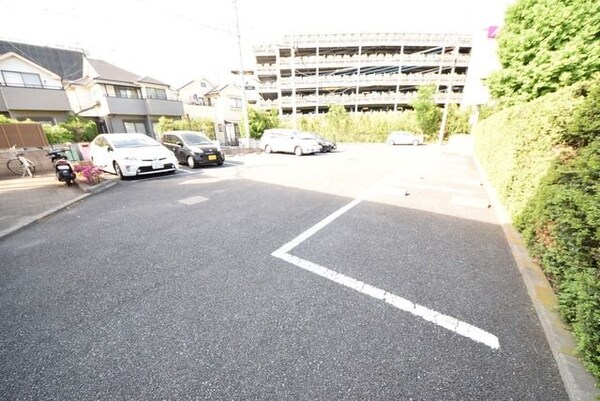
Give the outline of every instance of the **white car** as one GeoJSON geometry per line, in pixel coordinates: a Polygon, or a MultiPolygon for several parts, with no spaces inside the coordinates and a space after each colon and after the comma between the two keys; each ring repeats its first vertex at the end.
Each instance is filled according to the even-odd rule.
{"type": "Polygon", "coordinates": [[[405,145],[414,145],[412,146],[422,145],[424,142],[424,137],[421,135],[416,135],[412,133],[404,131],[392,131],[389,135],[386,142],[390,145],[398,145],[396,144],[405,145]]]}
{"type": "Polygon", "coordinates": [[[312,154],[320,152],[321,148],[320,144],[314,136],[310,134],[290,129],[266,129],[261,137],[261,146],[266,153],[277,152],[293,153],[299,156],[306,154],[312,154]]]}
{"type": "Polygon", "coordinates": [[[173,152],[168,149],[154,139],[144,134],[136,133],[112,133],[99,135],[90,143],[89,152],[92,163],[105,171],[119,175],[121,178],[142,175],[169,172],[174,173],[178,168],[178,162],[173,152]]]}

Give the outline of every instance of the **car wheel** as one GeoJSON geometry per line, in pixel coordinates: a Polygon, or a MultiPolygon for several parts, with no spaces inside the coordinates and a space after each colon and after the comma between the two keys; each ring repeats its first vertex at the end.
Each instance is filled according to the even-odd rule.
{"type": "Polygon", "coordinates": [[[270,154],[268,153],[272,153],[272,150],[270,146],[268,145],[266,145],[265,148],[265,153],[270,154]]]}
{"type": "Polygon", "coordinates": [[[419,141],[418,140],[414,140],[412,143],[413,146],[417,146],[419,145],[419,141]]]}
{"type": "Polygon", "coordinates": [[[117,175],[122,179],[124,178],[122,171],[119,166],[117,162],[115,160],[113,163],[114,170],[117,175]]]}
{"type": "Polygon", "coordinates": [[[302,148],[298,146],[294,148],[294,154],[297,156],[302,156],[303,154],[302,148]]]}
{"type": "Polygon", "coordinates": [[[195,168],[196,164],[194,158],[192,156],[188,156],[187,159],[187,163],[188,167],[193,168],[191,169],[195,168]]]}

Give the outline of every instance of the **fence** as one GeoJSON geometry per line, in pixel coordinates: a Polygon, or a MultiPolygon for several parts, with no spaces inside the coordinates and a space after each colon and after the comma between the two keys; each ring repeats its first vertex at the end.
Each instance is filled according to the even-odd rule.
{"type": "Polygon", "coordinates": [[[33,123],[12,123],[8,124],[0,124],[0,149],[7,149],[14,145],[18,148],[41,148],[49,146],[47,138],[42,128],[41,124],[33,123]]]}

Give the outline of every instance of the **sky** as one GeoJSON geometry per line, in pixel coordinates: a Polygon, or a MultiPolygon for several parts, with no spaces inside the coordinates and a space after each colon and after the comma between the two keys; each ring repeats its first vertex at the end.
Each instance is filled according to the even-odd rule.
{"type": "Polygon", "coordinates": [[[370,0],[366,2],[343,0],[304,0],[300,2],[281,0],[173,0],[166,1],[140,0],[106,0],[99,2],[83,0],[0,0],[0,13],[3,17],[0,33],[0,39],[40,45],[84,49],[89,57],[101,59],[142,76],[150,76],[166,83],[176,89],[197,78],[206,77],[214,83],[227,83],[231,78],[229,72],[241,68],[236,19],[237,13],[242,47],[242,63],[245,70],[254,68],[252,47],[259,44],[276,43],[285,35],[308,33],[405,32],[444,32],[479,33],[493,25],[502,25],[506,7],[515,0],[370,0]]]}

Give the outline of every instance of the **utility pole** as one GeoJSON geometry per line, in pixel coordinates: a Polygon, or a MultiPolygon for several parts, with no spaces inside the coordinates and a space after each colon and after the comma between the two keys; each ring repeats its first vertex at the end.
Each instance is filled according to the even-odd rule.
{"type": "MultiPolygon", "coordinates": [[[[438,136],[438,144],[442,144],[447,123],[449,105],[450,97],[452,90],[452,81],[454,78],[454,74],[457,62],[458,54],[458,50],[459,46],[458,39],[455,34],[455,46],[453,50],[453,61],[450,74],[446,84],[446,93],[441,123],[438,136]]],[[[442,62],[442,65],[444,62],[442,57],[442,62]]]]}
{"type": "Polygon", "coordinates": [[[246,134],[247,146],[250,147],[250,131],[248,115],[247,104],[246,90],[243,58],[243,54],[239,21],[239,13],[237,0],[233,0],[235,9],[236,23],[238,43],[239,52],[240,72],[240,77],[242,96],[242,118],[245,131],[246,134]]]}
{"type": "Polygon", "coordinates": [[[297,129],[296,112],[297,112],[296,107],[296,95],[295,72],[295,37],[292,33],[291,54],[291,69],[292,91],[292,126],[295,131],[297,129]]]}

